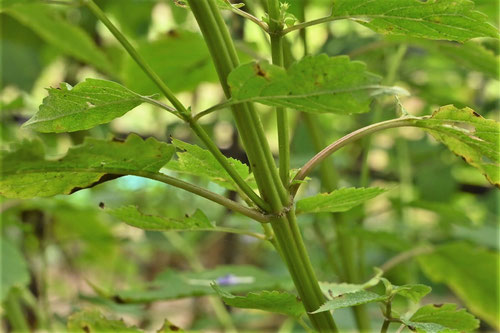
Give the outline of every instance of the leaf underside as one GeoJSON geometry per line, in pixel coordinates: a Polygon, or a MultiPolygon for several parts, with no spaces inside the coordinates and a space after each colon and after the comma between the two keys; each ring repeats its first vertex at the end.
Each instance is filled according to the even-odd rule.
{"type": "Polygon", "coordinates": [[[86,138],[85,142],[81,145],[70,148],[65,156],[56,160],[47,160],[44,155],[44,148],[40,141],[25,141],[17,145],[16,150],[0,152],[0,160],[2,167],[0,173],[0,194],[7,197],[16,198],[49,197],[58,194],[70,194],[81,189],[94,186],[102,182],[126,175],[141,172],[157,173],[163,165],[171,159],[175,150],[173,146],[158,141],[152,138],[144,140],[132,133],[125,142],[100,140],[92,138],[86,138]]]}

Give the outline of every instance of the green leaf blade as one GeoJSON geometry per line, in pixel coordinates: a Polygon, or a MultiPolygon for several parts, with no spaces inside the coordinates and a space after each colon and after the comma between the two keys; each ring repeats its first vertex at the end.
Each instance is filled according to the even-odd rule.
{"type": "Polygon", "coordinates": [[[46,4],[40,4],[38,0],[33,3],[26,3],[29,1],[22,1],[22,3],[15,4],[5,9],[5,12],[23,24],[30,28],[44,40],[48,43],[53,45],[64,53],[84,62],[92,65],[106,73],[112,73],[113,66],[105,55],[95,44],[90,36],[81,28],[72,24],[61,17],[58,12],[46,4]]]}
{"type": "Polygon", "coordinates": [[[376,302],[380,302],[386,300],[388,296],[376,294],[376,293],[364,290],[360,290],[362,291],[351,292],[340,295],[329,300],[325,303],[317,310],[311,313],[317,313],[327,311],[332,311],[337,309],[355,306],[365,304],[376,302]]]}
{"type": "Polygon", "coordinates": [[[145,230],[160,231],[169,231],[200,230],[214,229],[214,226],[202,211],[198,210],[191,216],[187,216],[182,219],[176,219],[144,214],[138,210],[136,206],[124,206],[122,207],[106,210],[109,214],[131,226],[145,230]]]}
{"type": "Polygon", "coordinates": [[[62,83],[60,88],[49,88],[49,94],[44,100],[38,112],[29,120],[23,126],[45,133],[53,133],[70,132],[89,129],[98,125],[110,122],[113,119],[121,116],[144,102],[143,98],[115,82],[96,79],[87,79],[73,87],[62,83]]]}
{"type": "Polygon", "coordinates": [[[80,331],[89,332],[124,332],[137,333],[142,331],[135,327],[129,327],[121,320],[115,320],[109,319],[102,315],[99,311],[95,310],[85,310],[72,314],[68,319],[68,324],[67,324],[69,331],[74,332],[82,332],[80,331]]]}
{"type": "Polygon", "coordinates": [[[418,309],[409,320],[403,320],[404,324],[417,330],[417,332],[426,333],[458,332],[471,331],[479,327],[479,321],[470,314],[464,309],[457,310],[457,306],[454,304],[430,304],[418,309]]]}
{"type": "Polygon", "coordinates": [[[371,95],[378,92],[385,87],[378,86],[379,78],[366,71],[366,67],[362,62],[350,61],[347,56],[329,57],[323,54],[316,56],[308,56],[293,64],[287,70],[263,61],[246,64],[242,65],[231,72],[228,77],[228,83],[232,89],[232,102],[254,101],[271,106],[286,107],[306,112],[346,114],[368,112],[371,95]]]}
{"type": "MultiPolygon", "coordinates": [[[[178,160],[173,160],[165,167],[171,170],[181,173],[204,177],[230,190],[236,190],[237,186],[227,172],[209,151],[198,146],[189,144],[176,139],[172,139],[172,144],[182,151],[177,153],[178,160]]],[[[247,179],[250,175],[248,166],[238,160],[231,158],[227,158],[228,162],[235,169],[242,179],[247,179]]]]}
{"type": "Polygon", "coordinates": [[[419,256],[418,263],[423,271],[432,281],[444,283],[456,293],[464,302],[468,309],[494,327],[499,328],[499,315],[500,311],[498,302],[496,296],[499,292],[498,279],[499,276],[496,268],[500,259],[498,252],[494,252],[479,248],[479,249],[463,242],[456,242],[443,245],[437,248],[435,252],[419,256]]]}
{"type": "Polygon", "coordinates": [[[487,16],[474,10],[474,2],[467,0],[431,0],[427,1],[409,0],[392,0],[376,1],[354,0],[339,0],[334,2],[332,18],[350,18],[379,33],[410,36],[431,39],[450,40],[463,42],[476,37],[489,37],[498,38],[498,30],[487,22],[487,16]]]}
{"type": "MultiPolygon", "coordinates": [[[[217,82],[217,77],[206,45],[200,34],[186,31],[176,30],[163,38],[153,41],[139,42],[137,50],[145,60],[174,93],[184,91],[193,91],[201,82],[217,82]]],[[[135,62],[131,57],[125,57],[123,64],[122,75],[126,86],[140,94],[144,94],[161,93],[159,89],[135,62]]]]}
{"type": "Polygon", "coordinates": [[[107,141],[87,138],[83,144],[71,148],[65,156],[57,160],[45,160],[43,145],[38,141],[20,143],[14,151],[1,151],[0,160],[2,166],[0,174],[0,194],[12,198],[21,198],[44,197],[60,194],[70,194],[81,189],[94,186],[102,182],[126,175],[140,172],[157,173],[162,166],[170,160],[174,152],[174,148],[170,145],[151,139],[143,140],[136,135],[130,135],[125,142],[107,141]]]}
{"type": "Polygon", "coordinates": [[[481,171],[488,181],[496,186],[500,186],[500,155],[498,138],[500,135],[500,123],[490,119],[485,119],[470,108],[459,109],[451,105],[440,107],[430,118],[417,120],[417,125],[424,128],[437,140],[443,143],[455,154],[462,157],[468,163],[481,171]]]}
{"type": "Polygon", "coordinates": [[[297,201],[296,208],[297,214],[306,213],[333,212],[344,212],[387,191],[380,188],[374,187],[372,188],[344,188],[327,193],[323,193],[297,201]]]}
{"type": "Polygon", "coordinates": [[[215,284],[211,285],[217,293],[227,305],[239,308],[251,309],[255,309],[287,315],[293,317],[298,318],[305,313],[305,310],[302,303],[297,296],[286,292],[274,291],[263,291],[250,293],[245,296],[236,296],[221,289],[215,284]]]}

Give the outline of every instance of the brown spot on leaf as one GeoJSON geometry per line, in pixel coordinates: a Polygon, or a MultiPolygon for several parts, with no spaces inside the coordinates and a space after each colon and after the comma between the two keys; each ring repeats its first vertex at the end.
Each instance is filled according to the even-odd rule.
{"type": "Polygon", "coordinates": [[[99,204],[99,208],[104,209],[105,207],[105,206],[104,202],[100,202],[99,204]]]}
{"type": "Polygon", "coordinates": [[[257,63],[254,67],[255,71],[258,77],[259,76],[263,77],[267,79],[268,79],[268,73],[264,71],[260,65],[258,64],[257,63]]]}
{"type": "Polygon", "coordinates": [[[90,333],[91,332],[90,328],[86,325],[82,327],[82,330],[85,332],[90,333]]]}
{"type": "Polygon", "coordinates": [[[169,327],[170,330],[175,331],[179,331],[180,329],[180,328],[174,325],[170,324],[169,327]]]}
{"type": "Polygon", "coordinates": [[[434,307],[439,308],[443,306],[443,304],[433,304],[434,307]]]}
{"type": "Polygon", "coordinates": [[[474,116],[482,118],[482,116],[476,112],[474,110],[473,113],[474,116]]]}
{"type": "Polygon", "coordinates": [[[126,304],[126,301],[119,296],[117,295],[116,295],[111,298],[115,303],[120,304],[126,304]]]}
{"type": "Polygon", "coordinates": [[[179,34],[177,30],[171,29],[173,30],[169,30],[167,33],[167,36],[170,37],[175,38],[179,37],[179,34]]]}
{"type": "Polygon", "coordinates": [[[108,174],[104,174],[100,179],[96,181],[85,187],[74,187],[74,188],[70,190],[69,194],[72,194],[83,189],[87,189],[108,181],[113,180],[117,178],[121,177],[124,175],[108,174]]]}

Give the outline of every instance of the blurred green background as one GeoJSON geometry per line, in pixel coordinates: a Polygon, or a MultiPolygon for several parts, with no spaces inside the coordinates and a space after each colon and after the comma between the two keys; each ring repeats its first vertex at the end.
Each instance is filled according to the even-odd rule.
{"type": "MultiPolygon", "coordinates": [[[[200,209],[219,225],[260,230],[259,225],[193,195],[157,182],[131,177],[124,177],[68,196],[30,200],[8,200],[1,197],[2,263],[13,260],[24,274],[23,280],[11,281],[2,273],[3,302],[6,290],[15,289],[31,328],[42,331],[64,331],[68,315],[83,309],[99,309],[102,313],[148,330],[159,329],[165,319],[183,328],[211,332],[224,331],[220,318],[216,316],[209,296],[187,297],[180,292],[185,286],[175,284],[181,274],[214,269],[223,265],[249,265],[260,269],[267,288],[293,289],[286,268],[270,245],[245,236],[203,232],[177,233],[146,232],[126,225],[106,214],[99,206],[137,205],[145,212],[179,218],[200,209]]],[[[331,168],[338,178],[340,186],[361,186],[362,159],[367,158],[370,176],[368,185],[390,188],[389,193],[345,214],[349,231],[364,242],[364,279],[372,275],[371,267],[379,266],[399,253],[426,244],[458,243],[465,257],[479,248],[488,251],[499,251],[498,216],[499,192],[486,182],[483,176],[419,129],[404,129],[383,132],[373,137],[369,154],[365,156],[366,140],[349,146],[335,154],[331,168]]],[[[187,142],[198,143],[188,127],[176,118],[149,105],[142,105],[118,119],[87,131],[64,134],[37,134],[19,126],[35,113],[47,93],[44,88],[58,86],[62,81],[74,85],[88,77],[114,80],[139,93],[150,95],[159,93],[101,23],[84,7],[52,4],[27,4],[8,7],[1,12],[1,82],[0,86],[1,148],[6,150],[12,142],[38,137],[44,141],[48,156],[55,158],[64,154],[70,146],[80,144],[85,136],[100,138],[125,137],[131,132],[167,141],[174,137],[187,142]]],[[[498,79],[499,40],[487,38],[470,41],[463,45],[447,42],[381,36],[353,22],[340,21],[307,29],[308,54],[348,55],[354,60],[366,62],[369,70],[410,91],[412,95],[401,98],[401,105],[412,115],[430,114],[440,105],[469,106],[485,117],[499,120],[500,83],[498,79]],[[402,59],[400,65],[391,72],[398,51],[402,59]]],[[[97,2],[185,104],[199,111],[225,100],[210,57],[191,12],[166,0],[101,0],[97,2]]],[[[319,279],[323,281],[339,281],[337,241],[328,215],[306,216],[299,221],[319,279]]],[[[328,143],[371,122],[397,117],[399,109],[392,96],[373,102],[373,112],[354,116],[320,115],[318,132],[328,143]]],[[[270,49],[263,33],[252,23],[225,11],[224,16],[232,32],[242,62],[270,58],[270,49]]],[[[433,290],[426,303],[463,302],[446,284],[434,282],[418,260],[408,260],[390,270],[387,276],[395,284],[420,282],[431,285],[433,290]]],[[[299,332],[304,330],[291,319],[258,311],[229,309],[235,325],[244,331],[299,332]]],[[[228,110],[220,110],[202,119],[202,124],[226,155],[246,161],[228,110]]],[[[311,132],[299,112],[290,112],[292,134],[292,168],[298,168],[315,154],[311,132]]],[[[275,118],[270,108],[257,104],[274,153],[278,151],[275,118]]],[[[305,15],[310,19],[329,15],[330,0],[307,1],[305,15]]],[[[493,0],[475,0],[476,8],[487,14],[491,23],[498,26],[498,2],[493,0]]],[[[303,57],[304,47],[297,32],[287,35],[292,57],[303,57]]],[[[195,176],[180,176],[220,194],[235,196],[216,184],[195,176]]],[[[344,310],[334,313],[339,326],[355,329],[351,311],[344,310]]],[[[300,197],[318,193],[321,183],[315,174],[300,193],[300,197]]],[[[247,8],[260,18],[264,13],[260,1],[244,1],[247,8]]],[[[379,327],[382,318],[377,304],[368,308],[375,327],[379,327]]],[[[302,0],[292,0],[289,10],[299,18],[302,0]]],[[[497,266],[488,268],[489,278],[499,286],[497,266]]],[[[231,266],[224,271],[206,275],[207,281],[237,269],[231,266]]],[[[408,308],[402,298],[395,304],[396,310],[408,308]]],[[[482,321],[481,331],[494,331],[491,325],[482,321]]],[[[9,324],[3,319],[3,330],[9,331],[9,324]]],[[[458,267],[465,273],[471,267],[458,267]]],[[[467,283],[479,282],[471,278],[467,283]]]]}

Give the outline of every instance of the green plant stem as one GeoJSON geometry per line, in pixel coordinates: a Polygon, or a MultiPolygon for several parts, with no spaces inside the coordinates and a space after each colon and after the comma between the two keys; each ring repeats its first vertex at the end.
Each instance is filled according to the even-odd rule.
{"type": "MultiPolygon", "coordinates": [[[[277,107],[275,108],[277,119],[279,155],[279,172],[281,180],[286,189],[288,188],[289,182],[290,155],[289,142],[289,134],[288,117],[286,109],[282,107],[277,107]]],[[[273,64],[282,67],[284,66],[283,43],[281,33],[282,27],[282,23],[279,22],[280,18],[279,0],[268,0],[268,8],[271,49],[272,60],[273,64]]]]}
{"type": "MultiPolygon", "coordinates": [[[[391,56],[387,62],[387,74],[384,80],[384,84],[391,85],[395,83],[398,71],[405,55],[407,50],[407,44],[401,44],[395,53],[391,56]]],[[[365,187],[369,186],[370,177],[368,159],[371,143],[371,137],[366,137],[362,144],[363,150],[360,186],[365,187]]],[[[364,243],[363,239],[359,238],[357,246],[358,262],[358,268],[359,276],[363,278],[365,268],[364,243]]],[[[379,101],[375,106],[372,119],[372,123],[377,123],[381,121],[383,108],[379,101]]],[[[359,221],[359,225],[363,226],[364,216],[362,216],[359,221]]],[[[399,140],[399,143],[406,145],[406,142],[399,140]]]]}
{"type": "Polygon", "coordinates": [[[344,16],[340,17],[329,16],[317,19],[297,24],[287,28],[282,31],[282,35],[284,35],[290,32],[306,28],[312,26],[337,20],[355,18],[352,16],[344,16]]]}
{"type": "MultiPolygon", "coordinates": [[[[354,249],[354,239],[347,227],[346,222],[342,214],[332,214],[332,226],[336,235],[336,239],[342,264],[343,270],[338,269],[339,277],[344,281],[351,283],[360,283],[355,264],[354,249]]],[[[326,158],[328,163],[321,163],[320,168],[320,172],[323,190],[332,191],[337,187],[338,178],[333,167],[333,163],[330,156],[326,158]]],[[[310,135],[312,139],[315,150],[318,151],[325,145],[321,129],[316,118],[309,114],[304,113],[303,116],[310,135]]],[[[365,306],[361,305],[352,308],[356,323],[361,332],[370,332],[370,321],[365,306]]],[[[335,268],[335,263],[331,263],[335,268]]]]}
{"type": "Polygon", "coordinates": [[[178,112],[184,113],[188,112],[182,103],[177,99],[173,93],[157,74],[153,70],[149,65],[135,49],[128,40],[114,25],[100,8],[95,4],[93,0],[84,0],[86,5],[93,13],[110,31],[114,36],[126,50],[127,52],[141,68],[150,78],[153,81],[172,104],[178,112]]]}
{"type": "Polygon", "coordinates": [[[386,304],[385,316],[385,320],[384,321],[381,329],[381,333],[387,333],[388,327],[391,322],[392,304],[390,299],[386,304]]]}
{"type": "Polygon", "coordinates": [[[4,303],[4,308],[6,316],[13,329],[14,332],[30,332],[29,325],[23,313],[22,307],[20,303],[20,298],[18,290],[14,289],[9,292],[9,293],[5,302],[4,303]]]}
{"type": "Polygon", "coordinates": [[[231,210],[242,214],[255,220],[262,223],[269,223],[269,217],[256,210],[244,206],[232,200],[193,184],[188,183],[176,178],[166,175],[158,173],[153,173],[142,171],[137,171],[135,172],[128,172],[127,174],[152,179],[177,187],[222,205],[231,210]]]}
{"type": "Polygon", "coordinates": [[[94,14],[110,31],[149,78],[151,79],[179,113],[180,117],[188,123],[196,134],[202,141],[218,161],[245,194],[256,204],[263,209],[267,208],[267,204],[261,199],[239,175],[235,169],[231,166],[227,160],[200,125],[193,119],[190,113],[183,104],[179,101],[168,87],[156,73],[135,49],[128,40],[113,24],[107,17],[105,13],[95,4],[93,0],[85,0],[85,4],[94,14]]]}
{"type": "MultiPolygon", "coordinates": [[[[165,235],[170,243],[176,248],[177,252],[183,255],[186,259],[190,267],[196,272],[200,272],[204,270],[203,264],[201,262],[198,257],[194,252],[189,244],[180,236],[175,232],[166,232],[165,235]]],[[[224,332],[229,332],[233,333],[237,331],[231,318],[231,317],[221,299],[215,296],[209,296],[209,300],[217,318],[224,328],[224,332]]]]}
{"type": "MultiPolygon", "coordinates": [[[[299,181],[304,180],[311,171],[326,158],[338,150],[351,143],[366,136],[385,129],[401,127],[409,127],[413,126],[418,127],[420,126],[415,122],[420,119],[425,119],[429,117],[402,117],[378,123],[367,126],[350,133],[334,142],[318,153],[303,166],[294,178],[293,181],[299,181]]],[[[295,195],[301,183],[299,182],[291,188],[291,194],[295,195]]]]}
{"type": "Polygon", "coordinates": [[[381,264],[380,268],[384,273],[384,274],[392,269],[398,265],[410,259],[420,255],[432,253],[436,249],[429,245],[423,245],[398,254],[390,259],[382,265],[381,264]]]}
{"type": "MultiPolygon", "coordinates": [[[[245,148],[260,191],[270,207],[269,213],[272,214],[271,224],[279,251],[287,266],[312,323],[319,332],[336,332],[337,330],[331,314],[324,312],[316,314],[309,314],[325,302],[305,249],[290,203],[290,199],[280,178],[259,118],[252,105],[245,103],[232,106],[233,116],[245,148]]],[[[214,1],[210,0],[203,1],[193,0],[187,0],[202,32],[215,64],[220,81],[227,98],[231,97],[230,90],[227,84],[227,75],[239,64],[232,40],[214,1]]]]}

